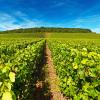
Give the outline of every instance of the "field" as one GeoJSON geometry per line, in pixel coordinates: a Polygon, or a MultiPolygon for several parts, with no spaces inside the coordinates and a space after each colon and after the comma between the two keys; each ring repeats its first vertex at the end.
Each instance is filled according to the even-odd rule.
{"type": "Polygon", "coordinates": [[[52,95],[54,100],[99,100],[100,98],[100,34],[90,33],[48,33],[44,32],[46,33],[18,33],[0,34],[0,100],[37,100],[33,95],[33,94],[37,92],[38,96],[37,98],[41,97],[39,93],[41,94],[48,97],[48,98],[42,100],[51,100],[49,96],[50,96],[50,93],[54,94],[52,95]],[[60,93],[63,95],[63,99],[59,98],[55,99],[55,92],[60,93]],[[39,82],[40,87],[38,88],[37,87],[37,81],[44,81],[45,87],[41,86],[39,82]],[[57,83],[51,81],[56,78],[51,77],[57,77],[57,83]],[[54,89],[52,86],[53,83],[56,88],[56,85],[58,89],[54,89]],[[46,53],[49,55],[46,59],[45,54],[46,53]],[[47,59],[51,59],[52,61],[53,62],[48,61],[47,59]],[[47,73],[51,73],[49,72],[53,72],[49,75],[47,75],[47,73]],[[40,90],[38,93],[37,90],[37,89],[41,89],[40,90]],[[50,50],[49,54],[48,53],[48,50],[50,50]]]}
{"type": "Polygon", "coordinates": [[[50,39],[48,44],[52,53],[53,61],[54,61],[54,65],[56,69],[56,71],[60,81],[59,85],[63,94],[68,97],[75,100],[91,100],[99,100],[100,90],[100,70],[100,44],[93,41],[87,40],[89,41],[83,40],[84,41],[76,40],[78,41],[74,40],[63,40],[57,41],[59,40],[54,40],[50,41],[50,39]]]}

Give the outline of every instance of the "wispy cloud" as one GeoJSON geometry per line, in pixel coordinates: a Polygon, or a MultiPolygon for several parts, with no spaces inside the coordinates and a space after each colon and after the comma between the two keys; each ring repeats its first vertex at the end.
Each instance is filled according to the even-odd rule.
{"type": "Polygon", "coordinates": [[[92,31],[99,33],[100,33],[100,27],[98,28],[93,28],[92,31]]]}
{"type": "Polygon", "coordinates": [[[79,17],[71,21],[67,22],[66,26],[71,27],[78,28],[76,27],[83,28],[87,28],[91,29],[96,32],[100,32],[100,13],[99,15],[95,15],[83,17],[79,17]]]}
{"type": "Polygon", "coordinates": [[[1,18],[0,23],[0,30],[9,30],[22,28],[26,28],[39,27],[43,26],[48,27],[58,26],[58,25],[51,22],[50,24],[50,22],[46,22],[41,19],[37,20],[39,19],[33,18],[35,19],[29,18],[29,16],[28,15],[22,12],[18,11],[12,14],[4,13],[0,13],[1,16],[0,17],[1,18]],[[19,20],[20,18],[21,20],[22,21],[19,20]]]}
{"type": "Polygon", "coordinates": [[[85,23],[87,24],[88,22],[91,26],[91,22],[93,24],[94,23],[95,24],[96,23],[100,23],[100,19],[99,21],[100,17],[100,15],[94,15],[92,16],[80,17],[72,21],[72,22],[80,24],[85,23]]]}
{"type": "Polygon", "coordinates": [[[16,19],[10,15],[6,13],[0,13],[0,19],[1,17],[0,22],[0,29],[2,29],[7,30],[5,29],[9,30],[7,29],[19,28],[19,25],[15,24],[17,25],[13,24],[16,22],[16,19]]]}
{"type": "Polygon", "coordinates": [[[51,8],[54,8],[63,6],[65,3],[63,2],[53,2],[55,3],[51,5],[51,8]]]}
{"type": "Polygon", "coordinates": [[[59,1],[60,0],[56,1],[53,1],[51,7],[52,8],[63,7],[64,6],[68,8],[72,8],[78,6],[79,8],[80,4],[79,6],[78,1],[69,0],[61,1],[63,0],[59,1]]]}
{"type": "MultiPolygon", "coordinates": [[[[82,16],[94,15],[95,12],[100,11],[100,3],[96,2],[97,3],[92,6],[93,7],[87,8],[88,9],[84,11],[79,15],[82,16]]],[[[97,13],[96,12],[96,14],[97,14],[97,13]]],[[[100,14],[100,13],[99,12],[99,14],[100,14]]]]}
{"type": "MultiPolygon", "coordinates": [[[[46,21],[48,22],[43,21],[40,17],[39,19],[37,18],[29,18],[31,17],[27,15],[27,14],[20,11],[17,11],[11,14],[7,13],[0,13],[0,30],[9,30],[14,29],[34,27],[43,26],[54,27],[52,26],[57,27],[72,27],[76,28],[74,27],[78,28],[76,27],[83,28],[89,28],[96,32],[99,32],[100,34],[100,14],[91,15],[85,16],[80,16],[70,21],[67,20],[62,22],[62,23],[59,22],[55,23],[46,21]]],[[[57,5],[55,6],[60,6],[64,4],[62,3],[61,5],[60,3],[57,5]]]]}
{"type": "Polygon", "coordinates": [[[15,14],[17,17],[17,18],[12,15],[5,13],[0,13],[0,30],[8,30],[22,28],[35,27],[41,25],[43,22],[39,20],[35,19],[32,19],[32,20],[26,17],[26,16],[28,16],[23,13],[19,11],[20,12],[16,12],[15,14]],[[18,19],[18,16],[22,21],[21,23],[18,19]]]}

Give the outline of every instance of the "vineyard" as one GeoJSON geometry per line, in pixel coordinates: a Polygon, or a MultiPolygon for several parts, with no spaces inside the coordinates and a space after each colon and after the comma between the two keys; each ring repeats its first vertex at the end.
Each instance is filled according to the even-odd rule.
{"type": "Polygon", "coordinates": [[[49,46],[52,53],[53,61],[54,61],[54,65],[56,69],[56,71],[60,81],[59,85],[62,92],[65,96],[70,98],[72,100],[98,100],[100,99],[99,95],[100,97],[100,44],[95,44],[95,42],[87,41],[62,41],[52,40],[54,41],[49,41],[49,46]]]}
{"type": "Polygon", "coordinates": [[[0,48],[0,81],[0,98],[3,100],[17,100],[15,99],[22,100],[20,99],[28,100],[29,98],[30,93],[32,92],[32,88],[33,88],[38,77],[37,73],[40,68],[37,65],[41,64],[42,59],[43,55],[44,44],[45,42],[44,40],[32,41],[28,40],[18,41],[19,40],[13,41],[13,40],[11,41],[1,41],[0,48]]]}
{"type": "MultiPolygon", "coordinates": [[[[20,39],[16,38],[18,39],[1,39],[0,42],[0,100],[32,100],[37,100],[31,97],[32,93],[36,90],[36,83],[39,79],[40,75],[41,67],[43,64],[47,67],[46,62],[43,61],[48,59],[44,58],[44,53],[47,46],[50,51],[51,53],[51,58],[53,62],[54,69],[56,70],[56,74],[59,82],[58,83],[59,90],[65,99],[64,100],[100,100],[100,41],[95,39],[86,39],[80,40],[76,39],[45,39],[39,38],[41,39],[37,39],[29,38],[31,39],[26,38],[20,39]]],[[[63,99],[58,98],[58,100],[63,100],[63,99]]],[[[51,80],[48,81],[49,85],[51,80]]],[[[56,85],[58,84],[53,83],[56,85]]]]}

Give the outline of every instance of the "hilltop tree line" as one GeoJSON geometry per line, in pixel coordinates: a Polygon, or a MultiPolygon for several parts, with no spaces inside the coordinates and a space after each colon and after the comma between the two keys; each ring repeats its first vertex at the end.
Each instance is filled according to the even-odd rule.
{"type": "Polygon", "coordinates": [[[45,27],[41,27],[39,28],[33,28],[19,29],[11,30],[0,32],[3,33],[30,33],[43,32],[51,32],[64,33],[88,33],[93,32],[89,29],[85,29],[77,28],[54,28],[50,27],[52,28],[45,27]]]}

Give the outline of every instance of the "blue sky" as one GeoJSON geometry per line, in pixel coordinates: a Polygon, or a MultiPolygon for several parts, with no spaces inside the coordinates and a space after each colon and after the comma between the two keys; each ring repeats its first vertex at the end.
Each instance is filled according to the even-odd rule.
{"type": "Polygon", "coordinates": [[[77,28],[75,27],[82,28],[89,28],[93,30],[93,31],[100,32],[100,0],[0,0],[0,30],[8,30],[18,28],[38,27],[42,26],[51,27],[62,27],[77,28]]]}

